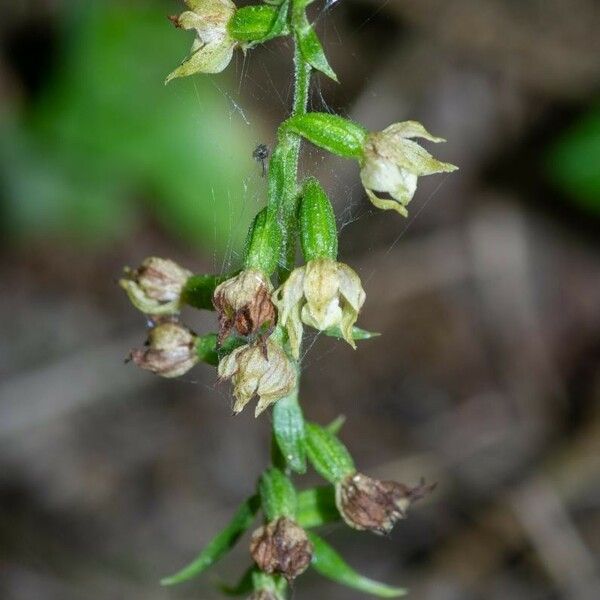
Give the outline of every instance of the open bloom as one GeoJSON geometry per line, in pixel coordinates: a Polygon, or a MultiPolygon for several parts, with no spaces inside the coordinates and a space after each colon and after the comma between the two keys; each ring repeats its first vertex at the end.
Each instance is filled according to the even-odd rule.
{"type": "Polygon", "coordinates": [[[359,276],[347,265],[326,258],[310,260],[306,265],[294,270],[286,281],[275,293],[275,302],[279,310],[281,323],[286,327],[294,357],[298,359],[303,329],[303,323],[322,331],[334,327],[339,327],[343,337],[354,349],[355,345],[353,338],[352,331],[366,297],[359,276]]]}
{"type": "Polygon", "coordinates": [[[187,30],[195,29],[197,36],[193,44],[190,54],[177,69],[168,75],[165,84],[175,78],[188,76],[198,73],[218,73],[224,70],[231,60],[237,41],[232,38],[228,31],[228,24],[236,10],[235,4],[230,0],[185,0],[186,4],[192,10],[184,12],[177,17],[170,18],[177,27],[187,30]]]}
{"type": "Polygon", "coordinates": [[[381,132],[370,133],[367,137],[363,149],[364,153],[361,163],[361,180],[371,201],[378,209],[394,209],[403,216],[407,216],[406,206],[412,198],[416,190],[418,177],[443,172],[452,172],[458,168],[454,165],[438,161],[411,138],[421,138],[438,143],[446,140],[432,135],[419,123],[412,120],[391,125],[381,132]],[[381,192],[389,194],[393,199],[381,198],[374,193],[381,192]]]}
{"type": "Polygon", "coordinates": [[[219,343],[223,341],[234,328],[242,337],[258,332],[264,332],[276,324],[276,309],[271,299],[273,288],[271,282],[263,272],[255,269],[245,269],[234,277],[222,283],[214,290],[213,303],[218,313],[219,325],[219,343]]]}
{"type": "Polygon", "coordinates": [[[166,322],[155,326],[150,332],[145,349],[135,349],[131,351],[130,358],[138,366],[164,377],[171,378],[180,376],[188,372],[199,360],[196,350],[196,336],[187,328],[177,323],[171,322],[166,322]]]}
{"type": "Polygon", "coordinates": [[[307,569],[312,559],[313,549],[305,531],[291,519],[286,517],[281,517],[255,530],[251,538],[250,549],[252,557],[261,571],[270,574],[281,574],[289,581],[301,574],[307,569]]]}
{"type": "Polygon", "coordinates": [[[171,260],[155,257],[149,257],[142,262],[141,266],[134,270],[129,269],[125,270],[126,277],[119,281],[120,286],[125,290],[134,306],[146,314],[157,315],[173,314],[179,312],[181,295],[185,285],[192,273],[171,260]]]}
{"type": "Polygon", "coordinates": [[[368,530],[381,534],[389,534],[397,521],[406,517],[406,511],[412,503],[422,498],[434,489],[435,485],[426,485],[423,480],[418,486],[411,488],[404,484],[392,481],[380,481],[359,473],[355,473],[347,477],[336,485],[336,505],[345,522],[351,527],[360,530],[368,530]]]}
{"type": "Polygon", "coordinates": [[[263,412],[266,408],[291,392],[296,384],[296,371],[292,363],[282,348],[272,340],[267,340],[264,344],[258,343],[243,346],[236,349],[220,361],[217,372],[222,379],[231,378],[234,388],[233,392],[236,399],[233,409],[234,413],[240,413],[255,394],[259,397],[255,412],[255,417],[263,412]]]}

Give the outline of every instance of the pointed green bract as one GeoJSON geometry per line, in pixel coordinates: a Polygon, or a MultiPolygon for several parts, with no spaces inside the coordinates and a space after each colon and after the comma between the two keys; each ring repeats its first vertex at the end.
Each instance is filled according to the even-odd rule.
{"type": "Polygon", "coordinates": [[[282,517],[295,518],[297,507],[297,499],[295,490],[289,478],[279,469],[275,467],[271,467],[264,472],[260,478],[258,487],[263,511],[267,520],[272,521],[282,517]]]}
{"type": "Polygon", "coordinates": [[[333,484],[356,472],[353,460],[345,446],[340,442],[336,436],[331,433],[325,428],[313,423],[306,423],[306,445],[307,455],[314,468],[320,475],[333,484]]]}
{"type": "Polygon", "coordinates": [[[301,474],[306,472],[305,430],[303,414],[298,402],[296,393],[281,399],[274,405],[273,412],[273,428],[275,440],[286,464],[292,470],[301,474]]]}
{"type": "Polygon", "coordinates": [[[259,497],[254,495],[241,505],[228,525],[218,534],[212,540],[197,557],[194,561],[173,575],[162,579],[160,585],[167,586],[179,584],[199,575],[225,555],[235,544],[244,532],[251,526],[260,507],[259,497]]]}
{"type": "Polygon", "coordinates": [[[321,44],[314,30],[305,19],[305,24],[297,33],[301,52],[305,61],[309,63],[313,68],[321,72],[337,82],[338,82],[337,76],[329,64],[321,44]]]}
{"type": "Polygon", "coordinates": [[[229,596],[244,596],[249,594],[254,590],[253,579],[253,575],[257,568],[253,566],[248,568],[236,584],[232,585],[222,584],[218,585],[220,591],[229,596]]]}
{"type": "Polygon", "coordinates": [[[331,486],[323,486],[304,490],[298,493],[298,498],[297,521],[300,526],[306,529],[316,527],[339,520],[340,516],[335,503],[335,489],[331,486]]]}
{"type": "Polygon", "coordinates": [[[381,598],[396,598],[406,595],[407,591],[402,588],[390,586],[370,579],[359,574],[347,564],[337,552],[321,538],[312,532],[307,532],[314,549],[312,567],[323,576],[344,585],[381,598]]]}
{"type": "MultiPolygon", "coordinates": [[[[352,329],[352,336],[355,341],[367,340],[373,338],[378,337],[382,334],[375,332],[371,332],[355,326],[352,329]]],[[[344,338],[339,327],[334,327],[324,331],[325,335],[336,338],[340,339],[344,338]]]]}
{"type": "Polygon", "coordinates": [[[290,131],[302,136],[312,143],[332,153],[345,158],[361,160],[364,152],[364,144],[368,134],[367,130],[360,125],[350,120],[333,114],[316,112],[310,112],[305,114],[293,116],[280,126],[283,131],[290,131]]]}

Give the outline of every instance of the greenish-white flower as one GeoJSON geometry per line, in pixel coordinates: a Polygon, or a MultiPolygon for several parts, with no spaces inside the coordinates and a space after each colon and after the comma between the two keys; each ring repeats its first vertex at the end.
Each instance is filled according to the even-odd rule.
{"type": "Polygon", "coordinates": [[[355,345],[352,334],[353,328],[366,297],[360,279],[354,270],[344,264],[328,258],[321,258],[310,261],[305,265],[294,270],[286,281],[275,293],[275,303],[279,311],[279,322],[286,328],[294,357],[298,359],[299,355],[304,323],[321,331],[335,327],[339,327],[343,337],[354,349],[355,345]]]}
{"type": "Polygon", "coordinates": [[[157,257],[149,257],[136,269],[125,269],[125,277],[119,281],[119,285],[126,291],[132,303],[138,310],[151,315],[165,315],[178,313],[180,309],[182,291],[192,273],[171,260],[157,257]]]}
{"type": "Polygon", "coordinates": [[[290,393],[295,388],[297,375],[295,367],[280,345],[269,339],[263,343],[259,342],[237,348],[219,362],[218,373],[221,379],[231,379],[234,387],[233,393],[236,399],[233,409],[234,413],[240,413],[256,394],[259,399],[255,411],[255,416],[259,415],[269,406],[290,393]]]}
{"type": "Polygon", "coordinates": [[[408,213],[406,207],[416,192],[418,177],[438,173],[455,171],[458,167],[437,160],[416,142],[411,138],[422,138],[435,143],[444,142],[443,138],[433,136],[419,123],[414,120],[394,124],[379,132],[374,132],[367,135],[363,150],[363,157],[361,161],[361,180],[368,196],[375,207],[386,210],[392,209],[406,217],[408,213]],[[392,199],[379,197],[375,192],[388,193],[392,199]]]}
{"type": "Polygon", "coordinates": [[[234,48],[239,43],[230,36],[228,29],[228,25],[236,10],[235,4],[230,0],[184,0],[191,10],[183,12],[180,16],[170,18],[177,27],[187,30],[195,30],[197,36],[192,46],[191,52],[181,65],[167,76],[165,84],[175,78],[188,76],[198,73],[218,73],[224,70],[232,59],[234,48]]]}

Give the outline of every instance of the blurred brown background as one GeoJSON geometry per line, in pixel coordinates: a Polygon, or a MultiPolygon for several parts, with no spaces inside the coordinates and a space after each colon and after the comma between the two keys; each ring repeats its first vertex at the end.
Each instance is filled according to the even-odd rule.
{"type": "MultiPolygon", "coordinates": [[[[343,413],[348,418],[342,434],[364,472],[415,483],[422,474],[440,485],[387,540],[355,533],[336,525],[323,533],[348,561],[367,575],[411,588],[411,598],[427,600],[591,600],[600,597],[600,277],[598,224],[600,220],[600,6],[593,0],[316,0],[313,15],[341,85],[318,79],[311,101],[314,110],[336,110],[374,130],[411,117],[449,140],[435,154],[460,166],[458,174],[422,179],[408,219],[372,210],[361,189],[356,166],[307,148],[303,170],[315,170],[333,197],[342,229],[341,258],[359,271],[369,295],[359,325],[385,334],[354,351],[330,339],[318,338],[304,360],[303,403],[308,417],[325,422],[343,413]]],[[[250,410],[233,419],[228,386],[215,386],[215,370],[201,365],[182,381],[163,381],[122,362],[128,350],[144,340],[144,322],[114,283],[123,264],[136,265],[147,255],[170,256],[198,273],[235,267],[244,226],[265,200],[265,181],[251,155],[258,142],[271,143],[290,102],[290,47],[277,42],[238,56],[225,74],[162,85],[163,76],[184,57],[192,38],[170,28],[164,15],[181,11],[181,2],[22,0],[3,4],[0,28],[0,179],[2,319],[0,345],[0,597],[7,600],[214,599],[213,582],[236,579],[247,566],[246,541],[204,578],[176,589],[160,589],[158,579],[188,562],[250,492],[268,458],[269,418],[253,419],[250,410]]],[[[346,599],[364,597],[308,574],[296,584],[293,598],[346,599]]],[[[214,314],[185,315],[200,332],[215,330],[214,314]]]]}

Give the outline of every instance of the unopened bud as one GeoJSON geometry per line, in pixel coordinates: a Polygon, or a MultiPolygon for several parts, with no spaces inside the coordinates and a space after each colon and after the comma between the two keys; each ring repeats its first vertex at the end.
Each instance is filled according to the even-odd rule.
{"type": "Polygon", "coordinates": [[[338,509],[344,520],[349,526],[359,530],[368,530],[381,534],[388,534],[393,528],[397,521],[406,517],[407,510],[412,503],[422,498],[433,490],[436,484],[426,485],[424,481],[414,488],[398,482],[376,480],[359,473],[349,476],[336,485],[336,502],[338,509]]]}
{"type": "Polygon", "coordinates": [[[172,378],[180,376],[189,371],[199,360],[196,350],[196,336],[187,328],[177,323],[167,322],[158,325],[150,331],[146,349],[132,349],[130,356],[132,361],[138,366],[163,377],[172,378]]]}
{"type": "Polygon", "coordinates": [[[151,257],[144,260],[140,267],[134,270],[126,269],[127,277],[120,280],[119,284],[127,293],[134,306],[146,314],[155,315],[174,314],[179,311],[182,291],[192,273],[171,260],[155,257],[151,257]]]}
{"type": "Polygon", "coordinates": [[[277,311],[271,299],[273,288],[268,278],[260,270],[248,269],[242,271],[236,276],[220,284],[215,290],[213,298],[213,303],[218,313],[219,325],[219,343],[222,343],[232,330],[243,336],[250,335],[257,332],[266,332],[276,324],[277,316],[277,311]]]}
{"type": "Polygon", "coordinates": [[[262,571],[269,574],[281,574],[289,581],[301,574],[308,568],[312,558],[313,548],[304,530],[292,520],[286,517],[282,517],[261,527],[254,532],[251,539],[250,550],[253,559],[262,571]]]}

